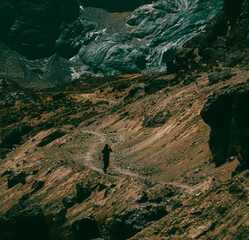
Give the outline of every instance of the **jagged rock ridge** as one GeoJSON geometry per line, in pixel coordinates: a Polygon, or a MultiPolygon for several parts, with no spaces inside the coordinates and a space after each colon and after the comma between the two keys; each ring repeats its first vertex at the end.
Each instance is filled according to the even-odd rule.
{"type": "MultiPolygon", "coordinates": [[[[117,8],[125,10],[130,8],[130,12],[112,13],[100,8],[104,5],[101,1],[86,2],[87,5],[96,7],[84,7],[84,0],[81,7],[74,1],[51,1],[39,1],[19,2],[4,0],[0,6],[0,11],[4,13],[1,17],[4,24],[0,26],[1,38],[10,48],[17,51],[29,59],[37,59],[33,62],[15,54],[14,62],[21,62],[23,66],[23,72],[28,75],[30,80],[52,82],[58,82],[53,80],[54,75],[50,77],[46,70],[47,61],[52,61],[41,57],[49,57],[55,53],[67,59],[59,59],[58,67],[64,69],[65,73],[71,73],[71,78],[77,78],[84,75],[103,75],[161,71],[166,70],[166,62],[173,58],[173,52],[194,35],[204,29],[206,24],[221,8],[222,0],[208,2],[188,0],[174,0],[166,1],[162,0],[152,3],[145,1],[125,2],[118,2],[117,8]]],[[[3,66],[5,77],[12,76],[14,71],[3,66]]],[[[107,1],[104,6],[111,6],[115,8],[117,1],[107,1]]],[[[12,56],[5,55],[4,64],[14,60],[12,56]]],[[[68,80],[68,74],[64,77],[60,77],[61,81],[68,80]]],[[[54,65],[54,71],[61,73],[54,65]]],[[[18,81],[23,81],[18,75],[18,81]]]]}

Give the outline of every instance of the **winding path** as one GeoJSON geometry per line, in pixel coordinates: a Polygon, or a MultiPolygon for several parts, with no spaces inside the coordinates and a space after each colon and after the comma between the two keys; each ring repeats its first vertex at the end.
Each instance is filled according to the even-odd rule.
{"type": "MultiPolygon", "coordinates": [[[[102,174],[104,174],[102,168],[102,161],[100,151],[103,147],[106,142],[112,142],[112,141],[105,132],[95,131],[82,130],[81,133],[84,134],[89,134],[90,136],[97,137],[97,138],[94,142],[90,144],[88,149],[86,153],[84,153],[83,160],[81,164],[93,170],[102,174]]],[[[153,180],[148,178],[121,168],[117,166],[117,164],[115,160],[115,154],[118,154],[114,152],[112,155],[111,161],[111,165],[107,174],[109,176],[117,178],[122,178],[128,176],[138,178],[145,180],[149,180],[149,181],[153,182],[153,180]]],[[[156,181],[155,183],[158,183],[170,185],[179,188],[188,193],[192,194],[202,190],[200,189],[204,189],[210,184],[209,180],[205,182],[196,186],[190,186],[175,182],[161,182],[156,181]]]]}

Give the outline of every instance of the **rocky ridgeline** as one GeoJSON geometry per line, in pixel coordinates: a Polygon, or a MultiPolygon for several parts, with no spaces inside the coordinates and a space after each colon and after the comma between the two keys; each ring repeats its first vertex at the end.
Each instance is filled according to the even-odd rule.
{"type": "Polygon", "coordinates": [[[245,0],[233,1],[235,0],[224,0],[223,9],[210,21],[206,27],[206,31],[199,34],[183,45],[184,46],[175,53],[175,59],[173,63],[171,62],[168,63],[169,68],[169,72],[174,72],[180,70],[180,69],[190,71],[204,67],[222,65],[226,67],[233,67],[238,64],[246,66],[248,61],[249,32],[248,27],[249,21],[248,17],[249,9],[249,3],[245,0]]]}
{"type": "Polygon", "coordinates": [[[149,5],[150,1],[106,1],[103,7],[102,1],[81,1],[82,6],[77,5],[76,1],[46,1],[16,1],[5,0],[0,3],[1,22],[0,29],[1,35],[0,39],[8,46],[1,44],[0,49],[2,60],[0,66],[1,77],[16,79],[22,83],[30,85],[29,81],[40,81],[55,84],[59,82],[85,75],[105,75],[161,71],[166,70],[166,62],[172,59],[175,50],[196,34],[204,29],[207,22],[221,9],[222,0],[208,2],[187,0],[187,1],[172,0],[168,1],[157,1],[149,5]],[[102,7],[110,11],[118,11],[123,12],[112,14],[106,11],[102,7]],[[127,10],[131,12],[122,13],[127,10]]]}

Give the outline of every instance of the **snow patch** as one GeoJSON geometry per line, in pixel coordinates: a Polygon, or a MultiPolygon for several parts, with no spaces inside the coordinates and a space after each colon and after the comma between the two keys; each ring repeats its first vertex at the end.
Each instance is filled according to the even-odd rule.
{"type": "Polygon", "coordinates": [[[70,68],[71,72],[71,75],[73,80],[78,79],[80,78],[80,74],[77,72],[76,71],[74,67],[72,67],[70,68]]]}

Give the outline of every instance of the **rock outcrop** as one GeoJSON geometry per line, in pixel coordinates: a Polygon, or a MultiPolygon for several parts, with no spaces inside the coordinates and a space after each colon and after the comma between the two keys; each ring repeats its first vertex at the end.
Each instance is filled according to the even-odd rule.
{"type": "Polygon", "coordinates": [[[45,239],[49,239],[48,227],[46,225],[44,214],[42,210],[39,206],[27,206],[19,203],[6,212],[5,216],[0,217],[0,225],[1,229],[0,234],[1,239],[10,240],[21,240],[25,239],[29,240],[34,239],[40,240],[45,239]]]}
{"type": "Polygon", "coordinates": [[[8,175],[8,188],[11,188],[19,183],[25,184],[26,182],[26,173],[23,171],[13,171],[15,172],[10,172],[8,175]]]}
{"type": "Polygon", "coordinates": [[[0,79],[0,108],[4,108],[9,107],[32,103],[38,102],[41,100],[40,99],[35,93],[28,89],[22,88],[20,85],[13,81],[4,79],[0,79]]]}
{"type": "Polygon", "coordinates": [[[125,209],[119,213],[115,215],[110,227],[110,231],[111,239],[114,240],[118,239],[122,240],[127,239],[131,237],[145,228],[151,225],[153,222],[158,220],[167,215],[166,205],[164,204],[147,204],[139,206],[134,206],[128,209],[125,209]]]}
{"type": "Polygon", "coordinates": [[[237,156],[243,168],[249,168],[249,123],[248,107],[249,97],[249,84],[247,83],[237,85],[232,87],[224,88],[214,93],[208,100],[201,111],[201,115],[204,120],[211,128],[209,143],[210,149],[213,155],[213,160],[217,167],[226,162],[227,158],[231,156],[237,156]]]}
{"type": "Polygon", "coordinates": [[[68,23],[74,21],[79,16],[79,8],[75,1],[59,1],[55,0],[51,1],[44,0],[40,1],[11,1],[5,0],[1,2],[0,11],[3,15],[1,13],[1,23],[7,22],[7,24],[1,24],[0,28],[1,34],[1,39],[7,42],[11,47],[29,58],[34,59],[49,56],[55,52],[55,48],[54,44],[59,35],[60,24],[63,22],[68,23]]]}
{"type": "Polygon", "coordinates": [[[169,70],[174,72],[179,69],[191,70],[197,68],[199,68],[207,64],[211,66],[217,65],[217,61],[222,62],[224,65],[232,67],[244,61],[248,61],[247,56],[249,54],[245,54],[246,49],[249,45],[248,43],[249,35],[248,25],[249,23],[248,15],[249,11],[249,3],[245,0],[233,1],[235,0],[224,0],[223,8],[208,24],[205,31],[192,38],[192,39],[184,44],[183,47],[176,51],[175,56],[175,64],[171,65],[169,70]]]}
{"type": "Polygon", "coordinates": [[[75,240],[79,240],[83,239],[88,240],[97,238],[100,236],[97,223],[96,223],[95,219],[91,216],[89,216],[73,222],[72,227],[74,233],[75,239],[75,240]]]}

